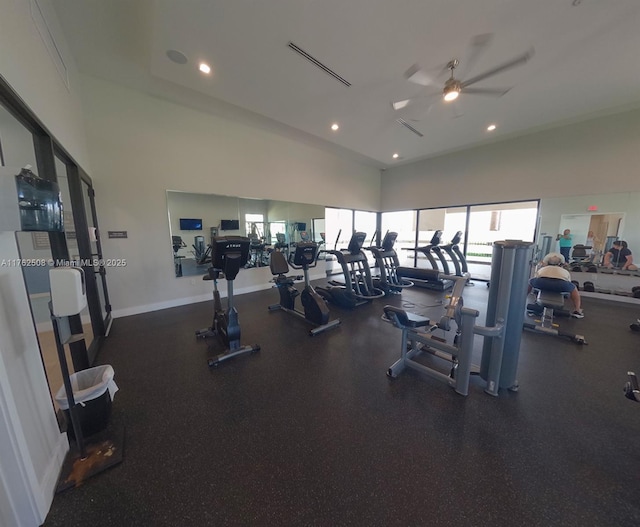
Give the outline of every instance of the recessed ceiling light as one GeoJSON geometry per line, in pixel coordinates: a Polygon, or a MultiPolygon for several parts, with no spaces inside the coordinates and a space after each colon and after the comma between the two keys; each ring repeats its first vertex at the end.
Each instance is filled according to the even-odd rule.
{"type": "Polygon", "coordinates": [[[492,124],[487,127],[487,131],[494,131],[496,129],[496,125],[494,124],[492,124]]]}
{"type": "Polygon", "coordinates": [[[334,123],[331,125],[331,129],[334,131],[337,131],[339,129],[339,125],[338,123],[334,123]]]}
{"type": "Polygon", "coordinates": [[[211,71],[211,69],[209,65],[203,62],[199,64],[199,69],[202,73],[209,74],[211,71]]]}
{"type": "Polygon", "coordinates": [[[168,50],[167,50],[166,54],[169,59],[175,63],[180,64],[182,65],[187,63],[188,61],[187,57],[182,53],[179,51],[172,49],[168,50]]]}
{"type": "Polygon", "coordinates": [[[395,153],[392,155],[393,159],[397,159],[399,158],[399,154],[397,153],[395,153]]]}

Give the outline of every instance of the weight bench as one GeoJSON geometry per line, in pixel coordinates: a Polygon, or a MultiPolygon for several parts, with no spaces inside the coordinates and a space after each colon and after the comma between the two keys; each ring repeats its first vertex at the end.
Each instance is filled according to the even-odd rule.
{"type": "Polygon", "coordinates": [[[567,338],[579,344],[586,344],[584,336],[561,331],[554,322],[554,315],[565,316],[570,316],[570,313],[564,309],[565,299],[568,293],[545,290],[538,290],[535,304],[527,304],[527,312],[542,316],[540,320],[537,320],[535,324],[527,322],[523,324],[525,329],[567,338]]]}

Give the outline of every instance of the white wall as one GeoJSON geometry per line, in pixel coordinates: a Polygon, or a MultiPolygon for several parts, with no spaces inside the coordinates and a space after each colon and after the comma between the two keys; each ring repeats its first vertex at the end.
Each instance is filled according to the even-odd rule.
{"type": "Polygon", "coordinates": [[[62,52],[68,71],[69,87],[58,72],[31,16],[32,4],[31,0],[0,0],[0,73],[20,96],[44,125],[86,171],[90,173],[90,167],[82,125],[82,109],[77,96],[76,68],[56,19],[52,12],[49,0],[38,0],[47,17],[47,22],[52,31],[56,32],[56,45],[62,52]]]}
{"type": "MultiPolygon", "coordinates": [[[[0,267],[0,371],[0,525],[38,526],[43,522],[51,504],[56,482],[68,444],[65,435],[60,435],[46,380],[20,268],[0,267]]],[[[70,90],[65,84],[52,63],[50,55],[32,20],[30,0],[0,0],[0,74],[14,89],[46,126],[85,169],[90,170],[82,125],[81,107],[75,93],[73,64],[68,56],[70,90]]],[[[16,258],[15,241],[12,233],[0,233],[0,259],[16,258]]],[[[64,50],[66,46],[62,39],[56,43],[64,50]]]]}
{"type": "MultiPolygon", "coordinates": [[[[107,269],[111,301],[115,316],[210,298],[210,285],[200,280],[174,279],[165,194],[166,189],[347,207],[376,210],[380,201],[380,171],[267,131],[189,109],[91,77],[83,77],[83,95],[87,137],[96,184],[96,197],[105,258],[126,258],[127,267],[107,269]],[[128,230],[128,239],[108,240],[105,235],[108,230],[128,230]]],[[[268,269],[239,274],[236,292],[268,287],[270,276],[268,269]]]]}
{"type": "Polygon", "coordinates": [[[628,112],[537,133],[493,144],[454,153],[387,170],[383,173],[381,187],[382,210],[387,211],[426,207],[436,207],[542,198],[635,191],[640,190],[638,171],[640,164],[640,110],[628,112]]]}

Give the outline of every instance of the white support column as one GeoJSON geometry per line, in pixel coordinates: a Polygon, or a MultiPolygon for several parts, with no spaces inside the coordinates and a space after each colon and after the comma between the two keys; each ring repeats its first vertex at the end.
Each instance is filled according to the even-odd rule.
{"type": "Polygon", "coordinates": [[[37,526],[43,523],[52,502],[58,476],[69,445],[65,434],[60,434],[49,392],[21,268],[14,264],[20,258],[14,232],[0,232],[0,525],[37,526]]]}

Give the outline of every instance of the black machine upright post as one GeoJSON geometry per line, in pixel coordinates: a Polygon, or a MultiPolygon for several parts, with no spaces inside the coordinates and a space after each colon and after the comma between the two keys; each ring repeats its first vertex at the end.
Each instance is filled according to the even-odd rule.
{"type": "MultiPolygon", "coordinates": [[[[69,370],[64,347],[64,342],[69,340],[68,336],[64,337],[61,333],[59,323],[62,319],[56,317],[53,313],[52,302],[49,302],[49,306],[54,333],[56,347],[68,404],[70,419],[75,437],[80,459],[85,460],[87,456],[84,438],[81,425],[71,383],[69,370]]],[[[68,326],[68,320],[66,322],[68,326]]]]}

